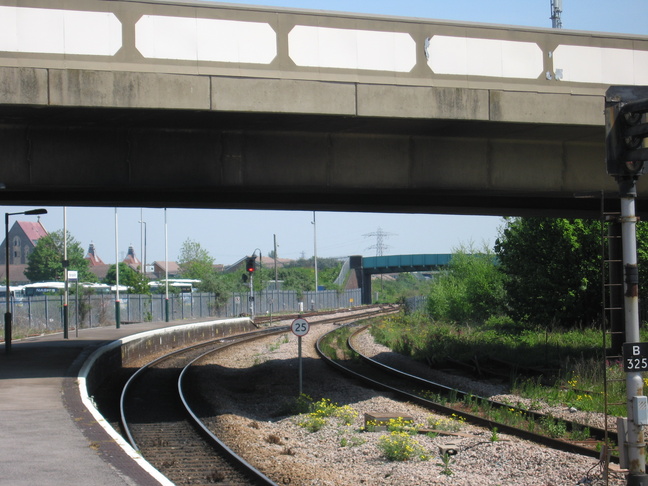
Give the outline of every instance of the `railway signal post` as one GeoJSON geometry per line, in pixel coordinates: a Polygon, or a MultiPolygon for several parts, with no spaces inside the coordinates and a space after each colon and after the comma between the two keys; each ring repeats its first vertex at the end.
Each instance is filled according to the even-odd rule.
{"type": "Polygon", "coordinates": [[[246,257],[246,270],[248,273],[248,281],[250,293],[249,300],[250,315],[253,320],[254,318],[254,293],[253,280],[254,274],[256,267],[256,255],[254,254],[250,257],[246,257]]]}
{"type": "MultiPolygon", "coordinates": [[[[605,110],[606,126],[606,161],[608,174],[615,178],[619,186],[621,213],[624,280],[625,284],[624,303],[625,333],[627,343],[639,344],[638,277],[636,242],[636,228],[635,199],[637,195],[636,182],[648,167],[648,148],[645,141],[648,136],[648,124],[645,117],[648,112],[648,87],[626,86],[614,86],[607,89],[605,110]]],[[[642,425],[648,424],[646,413],[646,398],[643,392],[643,381],[640,367],[626,367],[627,427],[625,445],[619,436],[619,448],[623,447],[627,460],[629,472],[627,484],[631,486],[639,485],[648,486],[648,476],[645,471],[645,445],[642,425]]],[[[638,363],[642,364],[642,356],[624,356],[624,363],[628,359],[638,359],[638,363]]],[[[638,346],[630,346],[630,350],[642,349],[638,346]]]]}

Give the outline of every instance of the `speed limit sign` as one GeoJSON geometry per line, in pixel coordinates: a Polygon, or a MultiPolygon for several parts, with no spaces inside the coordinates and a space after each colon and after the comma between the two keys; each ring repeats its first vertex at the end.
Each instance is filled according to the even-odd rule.
{"type": "Polygon", "coordinates": [[[291,325],[291,329],[294,334],[299,337],[303,336],[307,334],[309,330],[309,324],[306,320],[302,318],[298,318],[293,321],[291,325]]]}

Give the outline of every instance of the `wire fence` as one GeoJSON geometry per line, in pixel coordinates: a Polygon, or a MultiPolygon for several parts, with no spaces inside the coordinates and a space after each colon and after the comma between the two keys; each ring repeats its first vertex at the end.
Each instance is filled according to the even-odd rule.
{"type": "MultiPolygon", "coordinates": [[[[313,310],[333,309],[353,307],[361,305],[361,288],[342,291],[328,290],[298,294],[293,291],[279,291],[273,290],[256,292],[253,299],[248,293],[233,293],[224,305],[217,304],[214,294],[208,293],[190,293],[170,294],[169,299],[169,320],[205,318],[223,318],[244,315],[263,315],[302,312],[313,310]]],[[[60,331],[63,329],[64,313],[64,295],[44,295],[18,298],[11,302],[13,333],[16,337],[60,331]]],[[[115,325],[116,297],[112,294],[96,294],[83,296],[70,295],[68,302],[68,322],[70,327],[79,329],[115,325]]],[[[129,323],[165,320],[166,298],[161,294],[146,295],[134,294],[120,294],[119,305],[121,323],[129,323]]],[[[2,302],[0,309],[6,313],[6,303],[2,302]]]]}

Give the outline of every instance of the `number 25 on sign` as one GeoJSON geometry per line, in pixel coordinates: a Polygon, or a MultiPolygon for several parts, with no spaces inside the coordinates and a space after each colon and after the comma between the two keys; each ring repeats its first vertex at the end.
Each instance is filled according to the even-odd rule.
{"type": "Polygon", "coordinates": [[[301,337],[307,334],[309,330],[309,323],[305,319],[299,318],[293,321],[291,327],[292,332],[297,336],[301,337]]]}

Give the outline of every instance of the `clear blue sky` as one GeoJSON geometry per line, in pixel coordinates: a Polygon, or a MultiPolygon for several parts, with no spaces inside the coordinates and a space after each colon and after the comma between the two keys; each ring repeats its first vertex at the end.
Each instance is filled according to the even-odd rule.
{"type": "MultiPolygon", "coordinates": [[[[169,208],[167,213],[169,260],[177,260],[183,242],[189,239],[199,242],[218,263],[230,264],[259,248],[264,255],[273,249],[273,235],[276,235],[279,257],[296,259],[303,255],[308,258],[314,254],[314,227],[317,231],[317,257],[332,257],[361,254],[369,257],[376,254],[377,239],[375,235],[380,229],[388,235],[383,238],[384,254],[448,253],[461,246],[492,247],[503,221],[496,217],[346,213],[317,212],[315,228],[312,212],[294,211],[190,210],[169,208]]],[[[371,1],[335,0],[242,0],[232,3],[374,14],[550,28],[550,0],[375,0],[371,1]]],[[[563,29],[648,35],[648,0],[563,0],[563,29]]],[[[119,230],[119,258],[122,259],[130,244],[138,255],[143,260],[142,227],[139,223],[141,211],[146,222],[146,261],[164,260],[164,211],[160,209],[120,208],[118,212],[119,230]]],[[[107,264],[115,261],[115,208],[82,208],[68,207],[67,212],[67,229],[86,251],[92,241],[99,255],[107,264]]],[[[49,214],[40,217],[48,232],[63,229],[63,208],[48,208],[49,214]]],[[[26,207],[0,207],[0,212],[15,212],[31,209],[26,207]]],[[[15,216],[10,221],[33,219],[37,217],[15,216]]]]}

